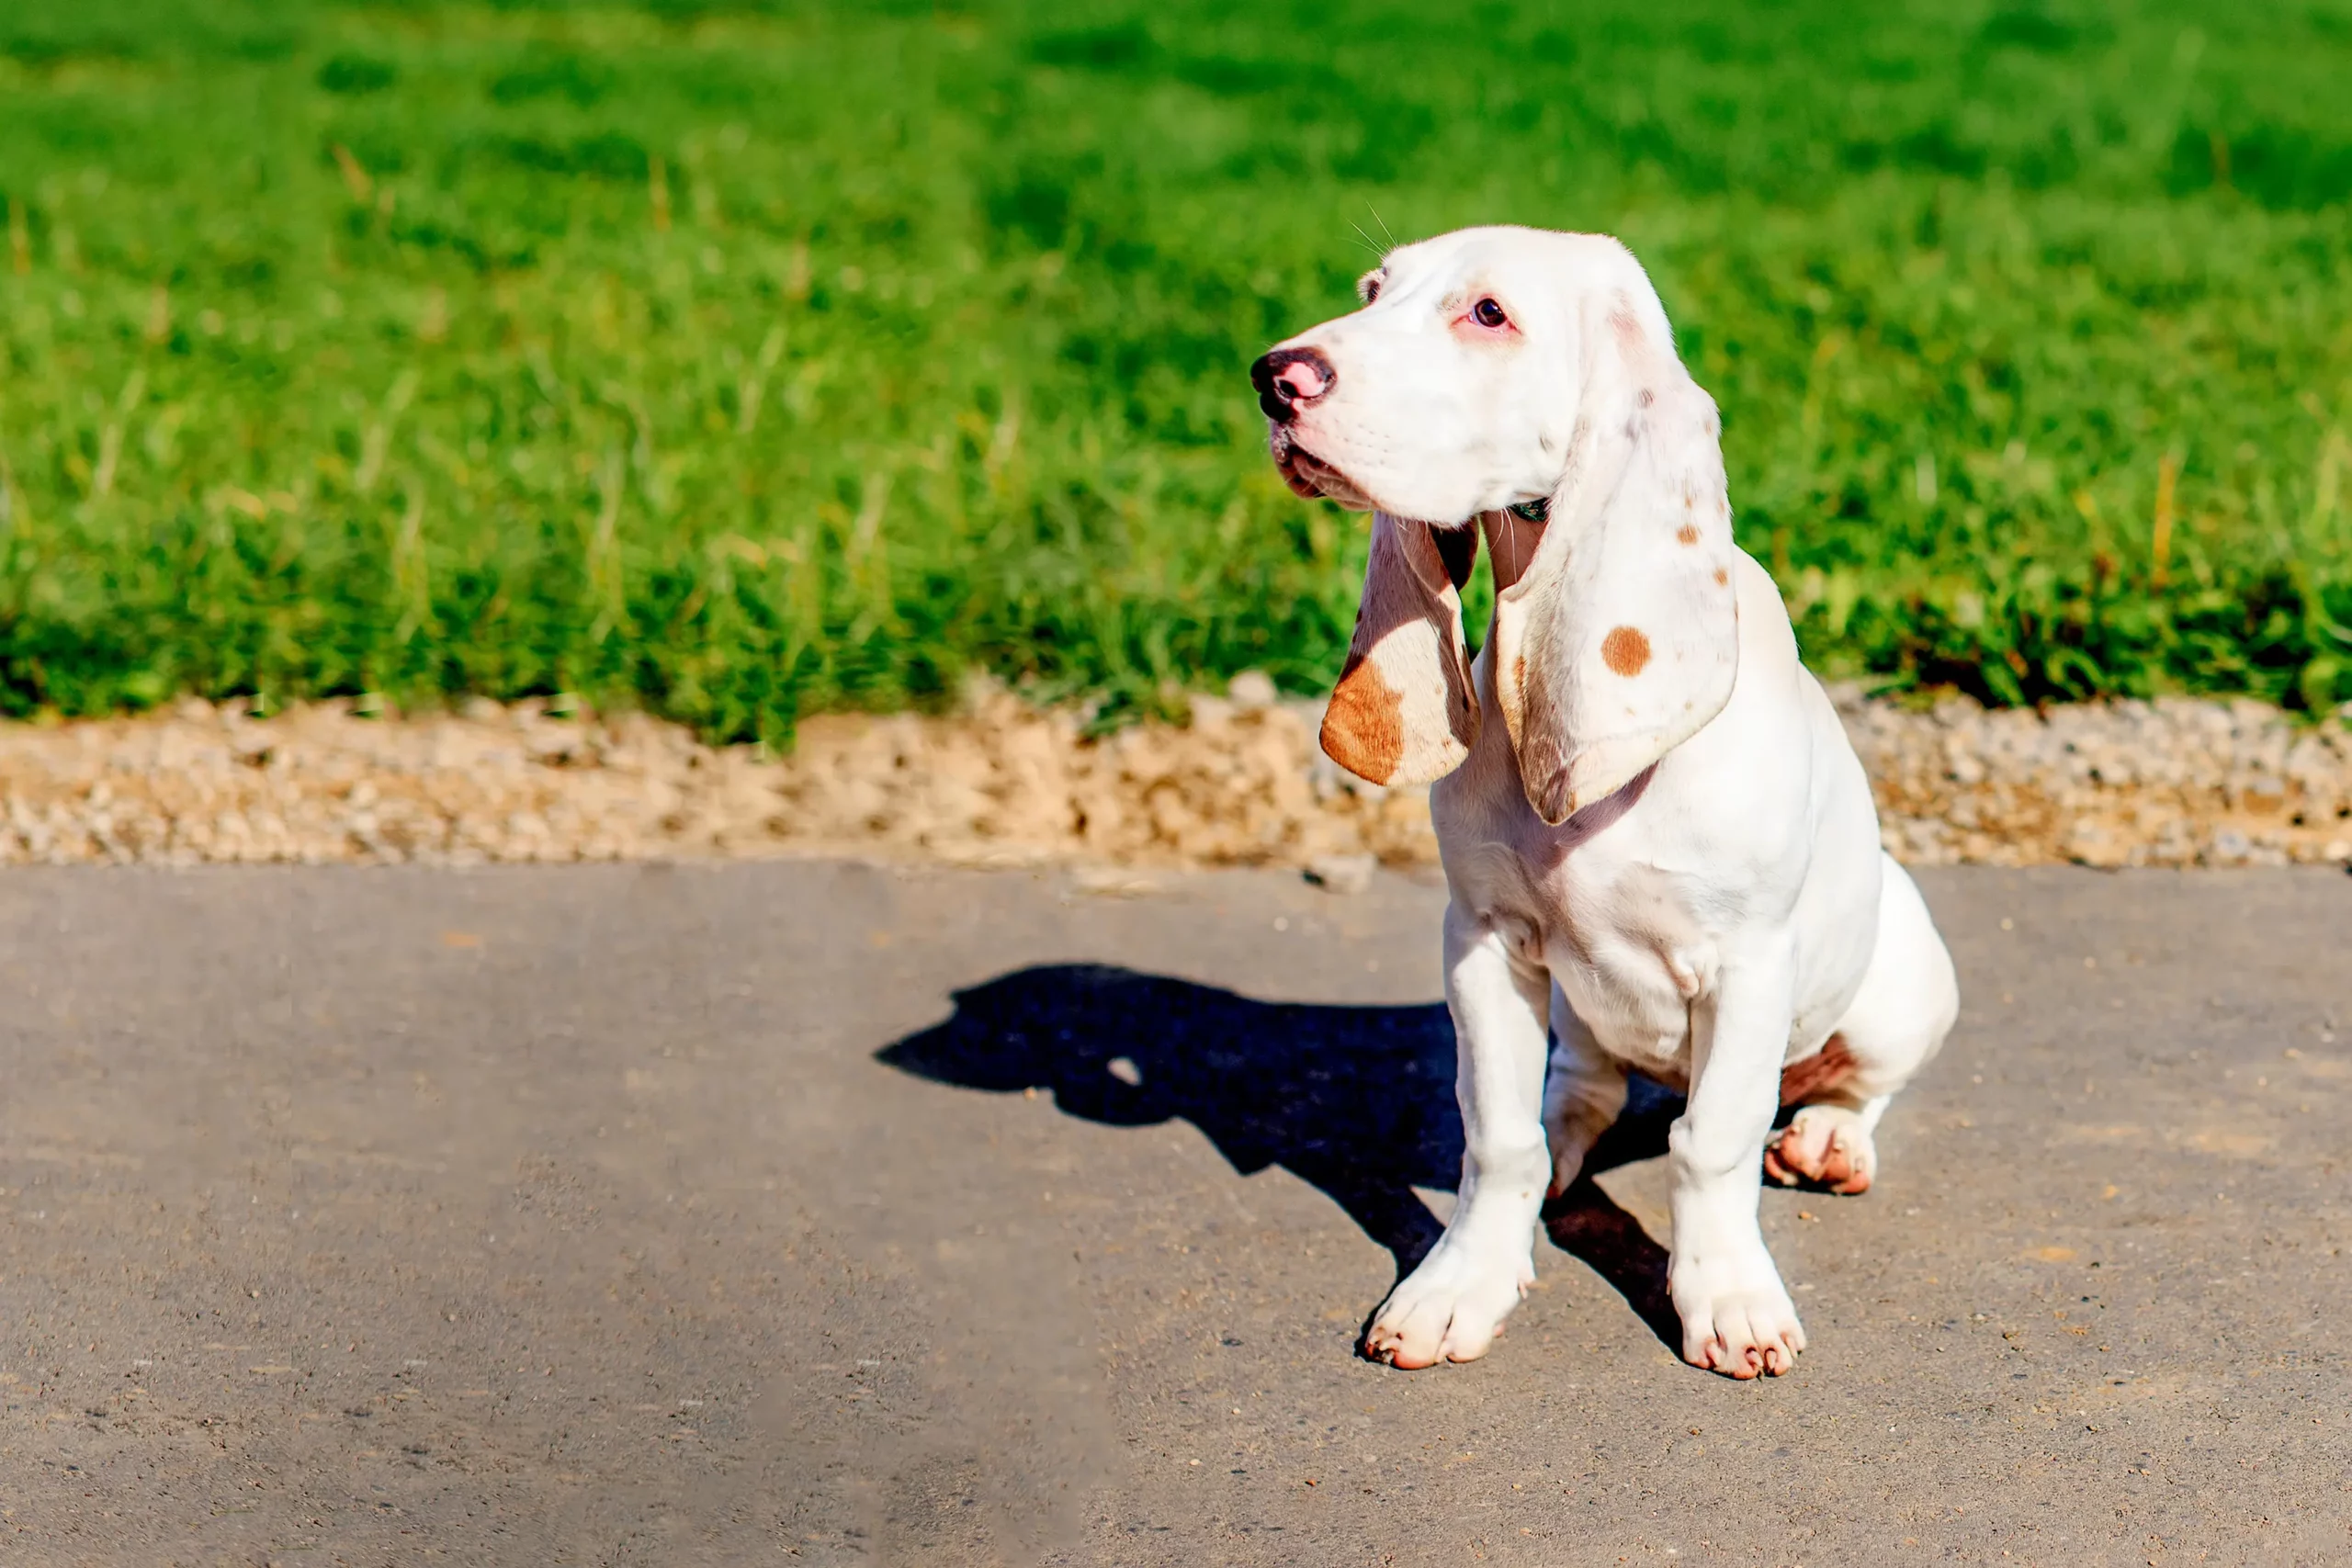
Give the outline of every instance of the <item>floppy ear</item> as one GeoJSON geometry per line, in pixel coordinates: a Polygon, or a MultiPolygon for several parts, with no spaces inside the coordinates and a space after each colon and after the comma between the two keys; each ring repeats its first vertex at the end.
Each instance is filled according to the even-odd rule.
{"type": "Polygon", "coordinates": [[[1737,620],[1731,570],[1735,554],[1713,401],[1690,378],[1670,347],[1644,328],[1629,295],[1620,291],[1588,301],[1583,322],[1587,361],[1565,479],[1552,502],[1548,524],[1523,576],[1498,595],[1494,638],[1495,686],[1531,806],[1554,825],[1623,785],[1708,722],[1729,698],[1737,663],[1737,620]]]}
{"type": "Polygon", "coordinates": [[[1376,784],[1401,785],[1429,783],[1451,772],[1464,761],[1478,733],[1480,715],[1469,671],[1458,592],[1474,561],[1477,536],[1475,526],[1442,530],[1375,512],[1366,578],[1349,654],[1326,711],[1319,739],[1324,751],[1347,770],[1376,784]]]}

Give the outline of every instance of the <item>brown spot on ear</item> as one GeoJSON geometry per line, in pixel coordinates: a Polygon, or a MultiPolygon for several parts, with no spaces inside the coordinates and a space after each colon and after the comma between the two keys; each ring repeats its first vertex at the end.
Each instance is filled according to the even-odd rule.
{"type": "Polygon", "coordinates": [[[1677,541],[1685,546],[1692,546],[1698,543],[1701,536],[1694,525],[1685,524],[1677,530],[1676,536],[1677,541]]]}
{"type": "Polygon", "coordinates": [[[1609,632],[1603,640],[1601,649],[1604,661],[1611,671],[1623,677],[1634,677],[1644,669],[1650,659],[1651,645],[1645,635],[1637,628],[1628,626],[1619,626],[1609,632]]]}
{"type": "Polygon", "coordinates": [[[1394,775],[1403,757],[1405,742],[1399,698],[1374,665],[1351,650],[1329,700],[1318,739],[1323,751],[1349,771],[1374,783],[1385,784],[1394,775]]]}

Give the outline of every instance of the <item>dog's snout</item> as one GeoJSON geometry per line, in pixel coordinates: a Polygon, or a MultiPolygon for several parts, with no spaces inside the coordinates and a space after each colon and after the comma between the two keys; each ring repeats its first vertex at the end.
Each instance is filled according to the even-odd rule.
{"type": "Polygon", "coordinates": [[[1323,353],[1311,347],[1276,350],[1261,357],[1252,367],[1251,375],[1264,415],[1278,423],[1289,423],[1301,406],[1313,402],[1329,394],[1336,383],[1336,372],[1323,353]]]}

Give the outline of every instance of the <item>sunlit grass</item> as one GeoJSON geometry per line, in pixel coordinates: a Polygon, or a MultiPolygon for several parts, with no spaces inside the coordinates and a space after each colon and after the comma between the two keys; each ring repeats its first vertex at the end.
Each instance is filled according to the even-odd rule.
{"type": "Polygon", "coordinates": [[[2352,27],[2342,6],[2206,16],[2208,8],[1748,7],[1284,7],[473,6],[16,0],[0,27],[0,708],[85,712],[199,693],[580,694],[644,703],[726,736],[782,738],[801,713],[940,701],[974,669],[1128,707],[1253,666],[1309,690],[1343,650],[1363,544],[1358,519],[1292,498],[1269,471],[1242,368],[1263,344],[1343,307],[1373,241],[1497,219],[1620,232],[1653,268],[1693,368],[1721,400],[1741,540],[1781,577],[1815,662],[1902,684],[1952,682],[2000,701],[2170,689],[2252,691],[2314,706],[2352,698],[2352,27]]]}

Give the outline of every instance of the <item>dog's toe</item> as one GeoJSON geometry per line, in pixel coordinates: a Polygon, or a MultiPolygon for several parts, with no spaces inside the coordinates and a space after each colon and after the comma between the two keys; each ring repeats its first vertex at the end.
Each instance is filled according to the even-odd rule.
{"type": "Polygon", "coordinates": [[[1442,1243],[1383,1303],[1363,1340],[1364,1356],[1402,1370],[1418,1370],[1442,1360],[1467,1361],[1484,1355],[1500,1334],[1505,1317],[1520,1300],[1532,1277],[1528,1265],[1514,1259],[1474,1257],[1467,1248],[1450,1248],[1442,1243]]]}
{"type": "Polygon", "coordinates": [[[1684,1359],[1691,1364],[1743,1382],[1763,1375],[1780,1376],[1791,1370],[1805,1344],[1803,1328],[1784,1292],[1775,1290],[1740,1292],[1713,1298],[1690,1315],[1685,1325],[1684,1359]]]}
{"type": "Polygon", "coordinates": [[[1859,1113],[1841,1106],[1819,1105],[1804,1107],[1767,1149],[1764,1161],[1767,1176],[1783,1187],[1807,1182],[1842,1195],[1858,1195],[1871,1187],[1875,1167],[1874,1144],[1859,1113]]]}

